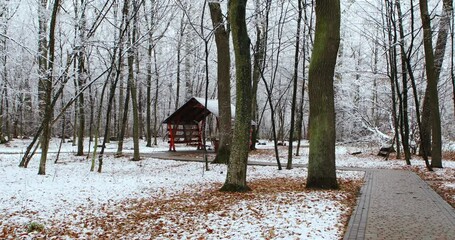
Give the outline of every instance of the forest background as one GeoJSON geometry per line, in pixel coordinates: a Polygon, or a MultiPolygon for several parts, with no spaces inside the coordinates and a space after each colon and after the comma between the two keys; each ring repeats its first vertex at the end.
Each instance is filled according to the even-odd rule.
{"type": "MultiPolygon", "coordinates": [[[[212,99],[217,97],[217,57],[214,30],[207,1],[160,0],[140,1],[113,1],[65,0],[59,1],[5,0],[0,3],[0,114],[1,138],[3,142],[15,138],[34,137],[41,127],[42,135],[69,138],[78,146],[78,156],[89,151],[83,148],[84,137],[99,138],[106,136],[105,141],[118,140],[135,135],[147,142],[147,147],[156,144],[157,138],[166,137],[166,129],[160,122],[190,98],[194,96],[212,99]],[[134,125],[139,126],[135,133],[134,125]]],[[[350,0],[341,2],[341,40],[335,76],[336,137],[338,142],[360,142],[378,146],[393,144],[413,149],[420,143],[418,113],[425,107],[424,99],[427,83],[422,28],[417,1],[372,1],[350,0]]],[[[258,124],[258,138],[273,139],[283,142],[288,140],[291,132],[295,133],[293,139],[307,138],[309,106],[307,88],[308,69],[313,44],[315,15],[313,1],[276,1],[257,0],[248,2],[246,19],[248,26],[253,58],[260,56],[259,74],[253,75],[253,82],[257,83],[257,90],[254,94],[253,118],[258,124]],[[296,124],[290,124],[292,113],[296,113],[296,124]],[[293,98],[296,104],[296,111],[291,110],[293,98]],[[294,87],[298,88],[297,95],[292,94],[294,87]],[[303,17],[299,21],[299,6],[303,17]],[[297,79],[297,85],[293,87],[293,79],[297,79]],[[303,24],[298,29],[298,21],[303,24]]],[[[453,12],[443,8],[443,1],[428,1],[434,44],[438,39],[441,26],[446,22],[447,35],[445,47],[437,60],[442,60],[438,86],[443,141],[455,139],[454,113],[455,97],[453,12]]],[[[226,14],[226,1],[220,1],[221,13],[226,14]]],[[[234,82],[235,68],[231,64],[231,81],[234,82]]],[[[231,88],[231,102],[235,102],[236,92],[231,88]]],[[[435,55],[439,45],[435,44],[435,55]]]]}

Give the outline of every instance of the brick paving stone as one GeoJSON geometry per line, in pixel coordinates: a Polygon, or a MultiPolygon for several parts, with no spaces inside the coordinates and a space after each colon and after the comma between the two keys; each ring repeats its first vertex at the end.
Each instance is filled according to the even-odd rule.
{"type": "Polygon", "coordinates": [[[414,173],[409,171],[401,170],[381,170],[366,170],[366,180],[365,184],[362,188],[358,204],[350,220],[347,231],[344,237],[345,240],[358,239],[380,240],[384,239],[414,239],[431,240],[429,239],[451,240],[455,239],[455,210],[414,173]]]}

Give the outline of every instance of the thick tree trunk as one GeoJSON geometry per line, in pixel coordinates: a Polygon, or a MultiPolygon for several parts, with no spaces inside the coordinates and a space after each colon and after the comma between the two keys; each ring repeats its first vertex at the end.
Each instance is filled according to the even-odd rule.
{"type": "MultiPolygon", "coordinates": [[[[440,74],[445,52],[447,40],[448,35],[449,35],[451,15],[453,11],[452,0],[443,0],[443,7],[439,27],[436,46],[434,54],[434,66],[435,76],[437,83],[439,80],[440,74]]],[[[422,123],[423,139],[421,139],[420,150],[421,156],[424,148],[427,149],[427,154],[432,155],[432,124],[431,120],[432,116],[430,100],[430,88],[427,87],[425,92],[422,115],[422,123]]],[[[432,160],[431,164],[435,167],[442,167],[442,162],[432,160]]]]}
{"type": "Polygon", "coordinates": [[[235,56],[236,76],[236,88],[237,92],[236,107],[236,116],[234,133],[230,159],[229,160],[226,180],[221,190],[224,191],[230,191],[241,192],[250,190],[246,183],[247,164],[249,148],[249,139],[251,123],[251,71],[250,48],[250,41],[248,35],[246,23],[246,6],[247,0],[231,0],[229,5],[230,19],[232,30],[233,43],[235,56]]]}
{"type": "Polygon", "coordinates": [[[425,61],[427,80],[427,89],[429,93],[428,100],[431,114],[428,122],[431,126],[431,137],[432,141],[431,150],[431,155],[432,159],[431,163],[432,167],[442,167],[441,155],[442,153],[441,124],[440,117],[439,105],[438,88],[437,90],[438,78],[437,73],[435,65],[435,58],[433,52],[432,36],[431,27],[430,17],[428,11],[427,0],[419,0],[419,3],[421,15],[423,30],[423,38],[425,57],[425,61]]]}
{"type": "Polygon", "coordinates": [[[209,3],[210,12],[213,26],[215,30],[215,39],[217,47],[217,73],[218,99],[219,119],[218,117],[219,129],[219,147],[215,158],[214,163],[227,163],[229,159],[232,139],[231,126],[231,107],[230,88],[231,90],[230,81],[230,61],[229,38],[229,33],[224,24],[224,20],[222,15],[220,3],[209,3]]]}
{"type": "Polygon", "coordinates": [[[310,147],[308,171],[308,175],[306,187],[311,188],[336,189],[338,185],[336,177],[335,160],[335,120],[333,80],[340,41],[340,4],[339,0],[316,0],[316,25],[314,46],[309,71],[310,124],[310,147]]]}

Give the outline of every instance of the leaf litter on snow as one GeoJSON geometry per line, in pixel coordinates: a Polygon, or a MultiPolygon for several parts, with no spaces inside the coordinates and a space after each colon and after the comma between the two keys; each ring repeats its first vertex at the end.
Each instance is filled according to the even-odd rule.
{"type": "MultiPolygon", "coordinates": [[[[60,164],[47,164],[47,176],[37,176],[38,155],[33,159],[28,169],[16,167],[20,159],[20,154],[2,155],[0,185],[2,192],[0,199],[0,238],[32,237],[105,238],[197,238],[202,237],[215,239],[244,237],[255,238],[282,238],[289,235],[298,238],[314,237],[340,238],[355,200],[356,193],[363,177],[363,172],[337,172],[343,189],[339,191],[309,191],[303,188],[307,169],[299,168],[279,172],[275,167],[248,166],[248,182],[253,191],[244,194],[232,193],[223,193],[218,191],[225,179],[226,167],[222,165],[210,165],[211,171],[205,171],[202,163],[168,161],[146,158],[139,162],[133,162],[123,158],[105,157],[103,173],[89,172],[90,161],[83,157],[75,157],[70,151],[61,154],[60,164]],[[27,232],[26,226],[33,222],[45,225],[43,232],[27,232]]],[[[55,153],[50,153],[48,159],[55,159],[55,153]]]]}

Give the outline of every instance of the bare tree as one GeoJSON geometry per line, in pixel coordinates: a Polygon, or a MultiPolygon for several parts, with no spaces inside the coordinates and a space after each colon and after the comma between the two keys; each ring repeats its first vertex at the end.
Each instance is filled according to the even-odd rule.
{"type": "Polygon", "coordinates": [[[86,48],[85,44],[86,34],[86,16],[87,0],[80,0],[80,8],[76,5],[75,9],[77,14],[78,9],[81,11],[80,16],[76,16],[81,20],[78,24],[78,36],[79,40],[76,47],[77,51],[77,84],[79,88],[80,95],[79,95],[77,112],[78,110],[78,117],[77,144],[77,151],[76,155],[80,156],[84,155],[84,146],[85,124],[85,101],[83,92],[80,92],[83,88],[87,81],[88,73],[87,75],[86,60],[86,48]]]}
{"type": "MultiPolygon", "coordinates": [[[[135,46],[137,30],[137,16],[139,7],[137,1],[138,0],[132,0],[133,10],[133,28],[128,28],[128,42],[127,46],[128,50],[127,54],[128,62],[128,87],[131,92],[131,96],[133,115],[133,152],[134,150],[133,159],[135,161],[140,161],[139,146],[139,122],[137,88],[137,81],[135,77],[133,68],[135,55],[135,46]]],[[[124,2],[127,4],[127,1],[124,2]]]]}
{"type": "Polygon", "coordinates": [[[310,47],[310,41],[307,40],[312,36],[311,32],[313,28],[312,25],[313,19],[312,19],[314,8],[308,4],[306,0],[305,0],[303,5],[304,11],[304,16],[305,18],[303,28],[303,34],[304,34],[302,46],[302,63],[303,61],[302,68],[302,77],[303,81],[302,81],[300,97],[299,104],[297,126],[297,134],[298,140],[297,145],[296,156],[299,156],[301,143],[301,139],[306,137],[303,130],[304,126],[304,105],[306,85],[306,69],[307,53],[310,47]],[[308,20],[306,9],[310,6],[311,11],[310,12],[310,17],[308,20]],[[306,32],[308,28],[308,33],[306,32]]]}
{"type": "MultiPolygon", "coordinates": [[[[435,59],[433,49],[430,14],[429,16],[427,1],[425,0],[419,0],[420,11],[423,29],[423,40],[425,56],[427,82],[428,98],[425,98],[425,101],[428,101],[428,106],[431,113],[429,116],[424,114],[422,116],[422,123],[425,122],[431,125],[431,136],[432,144],[431,149],[432,167],[442,167],[441,155],[442,153],[441,124],[439,106],[439,98],[437,86],[438,82],[438,78],[435,66],[435,59]]],[[[425,139],[430,138],[429,133],[427,132],[422,135],[425,139]]],[[[425,149],[424,149],[424,152],[429,152],[425,149]]],[[[424,144],[423,147],[427,148],[424,144]]]]}
{"type": "Polygon", "coordinates": [[[301,25],[302,15],[303,9],[301,0],[298,0],[298,12],[297,23],[296,38],[296,42],[294,60],[293,86],[292,94],[291,115],[291,122],[289,136],[288,159],[286,169],[292,169],[293,147],[294,135],[295,129],[294,124],[295,126],[295,117],[297,97],[298,79],[299,54],[300,50],[300,41],[301,25]]]}
{"type": "MultiPolygon", "coordinates": [[[[41,139],[41,155],[38,174],[41,175],[46,175],[46,166],[47,156],[51,134],[52,119],[53,111],[52,99],[53,81],[53,74],[55,47],[55,30],[58,12],[60,5],[60,0],[55,0],[50,21],[49,36],[49,48],[48,52],[42,49],[40,53],[40,60],[42,65],[41,74],[45,74],[44,76],[40,76],[41,84],[41,94],[45,94],[41,100],[42,113],[43,131],[41,139]]],[[[42,13],[40,15],[40,38],[39,43],[41,47],[45,48],[42,37],[45,37],[45,27],[41,25],[46,23],[42,17],[44,18],[44,14],[42,13]]],[[[46,6],[46,0],[42,0],[40,8],[42,12],[46,6]]]]}
{"type": "Polygon", "coordinates": [[[265,14],[261,7],[261,0],[254,0],[255,8],[255,18],[256,40],[253,50],[253,56],[252,97],[252,114],[253,120],[257,123],[253,130],[252,137],[252,150],[256,149],[256,144],[258,137],[259,133],[260,121],[259,113],[258,98],[258,86],[261,79],[262,72],[264,71],[265,63],[265,53],[267,41],[268,17],[270,9],[270,1],[266,1],[265,14]]]}
{"type": "MultiPolygon", "coordinates": [[[[0,144],[6,143],[10,138],[7,133],[5,135],[3,131],[4,123],[5,121],[8,126],[8,113],[7,115],[8,108],[7,106],[8,100],[7,92],[8,86],[8,69],[7,64],[8,60],[7,47],[7,40],[9,16],[8,17],[9,10],[8,3],[9,5],[9,0],[0,3],[0,29],[1,33],[0,40],[0,65],[1,71],[0,69],[1,75],[0,75],[2,82],[2,87],[0,93],[0,144]],[[7,135],[8,139],[4,136],[7,135]]],[[[7,125],[5,129],[9,129],[7,125]]]]}
{"type": "Polygon", "coordinates": [[[230,89],[231,91],[230,82],[230,59],[229,36],[229,26],[225,26],[224,19],[219,1],[211,1],[209,5],[212,22],[215,34],[215,40],[217,47],[217,70],[218,98],[219,120],[218,118],[219,126],[219,147],[214,162],[219,163],[227,163],[229,159],[232,139],[231,128],[231,108],[230,89]]]}
{"type": "MultiPolygon", "coordinates": [[[[405,35],[403,25],[403,16],[401,8],[400,0],[396,0],[396,5],[398,17],[398,25],[400,40],[399,42],[400,46],[401,71],[402,79],[402,88],[400,100],[400,126],[401,140],[406,161],[407,165],[411,165],[410,159],[411,155],[409,143],[410,131],[409,127],[408,108],[408,78],[406,60],[406,52],[404,44],[405,40],[405,35]]],[[[397,85],[398,88],[398,79],[396,79],[397,85]]]]}

